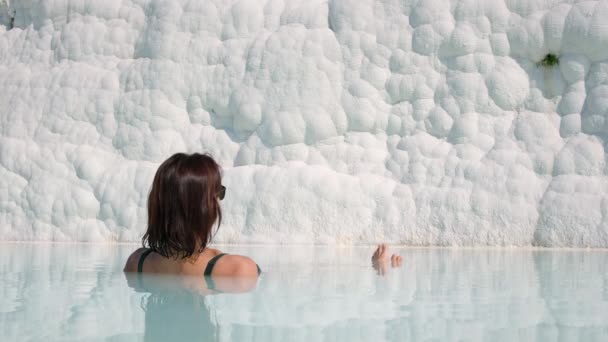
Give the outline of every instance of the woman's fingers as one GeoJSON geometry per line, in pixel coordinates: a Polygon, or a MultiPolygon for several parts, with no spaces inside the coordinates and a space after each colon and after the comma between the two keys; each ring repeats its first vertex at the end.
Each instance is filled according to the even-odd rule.
{"type": "Polygon", "coordinates": [[[402,263],[402,258],[400,255],[394,254],[391,257],[391,265],[393,268],[398,267],[400,267],[402,263]]]}
{"type": "Polygon", "coordinates": [[[390,264],[392,268],[396,268],[401,266],[402,262],[402,257],[397,254],[392,254],[389,258],[388,246],[385,244],[379,244],[373,254],[372,259],[372,264],[373,268],[377,271],[378,275],[382,276],[386,274],[388,270],[388,262],[390,258],[390,264]]]}
{"type": "Polygon", "coordinates": [[[372,257],[372,259],[380,261],[381,260],[385,259],[387,255],[387,251],[388,249],[386,245],[384,244],[379,244],[372,257]]]}

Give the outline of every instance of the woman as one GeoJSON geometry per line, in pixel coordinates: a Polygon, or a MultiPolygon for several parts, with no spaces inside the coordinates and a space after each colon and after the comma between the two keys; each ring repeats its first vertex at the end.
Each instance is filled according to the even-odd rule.
{"type": "Polygon", "coordinates": [[[182,153],[177,153],[161,164],[155,176],[148,200],[148,226],[142,242],[150,248],[141,248],[132,253],[126,263],[124,271],[128,272],[215,276],[228,277],[257,277],[260,271],[255,262],[246,256],[222,254],[218,249],[208,248],[216,222],[220,225],[222,216],[219,201],[224,198],[226,189],[221,183],[221,174],[219,165],[209,156],[196,153],[189,155],[182,153]]]}
{"type": "MultiPolygon", "coordinates": [[[[257,277],[261,271],[253,260],[245,256],[225,254],[208,246],[213,235],[213,228],[216,222],[220,225],[222,216],[219,201],[224,198],[226,189],[221,183],[221,174],[219,165],[209,156],[196,153],[192,154],[177,153],[161,164],[155,176],[148,200],[148,226],[143,238],[143,244],[149,248],[141,248],[132,253],[125,264],[124,272],[190,275],[199,275],[223,277],[257,277]]],[[[380,245],[372,257],[373,265],[380,275],[385,273],[389,259],[386,245],[380,245]]],[[[393,254],[390,259],[392,268],[401,265],[401,257],[393,254]]]]}

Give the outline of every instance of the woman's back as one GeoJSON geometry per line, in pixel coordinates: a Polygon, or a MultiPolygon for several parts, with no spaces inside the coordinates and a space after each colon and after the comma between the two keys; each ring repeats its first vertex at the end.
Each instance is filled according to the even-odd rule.
{"type": "Polygon", "coordinates": [[[206,248],[200,253],[184,259],[168,258],[154,252],[150,249],[146,248],[140,248],[131,254],[126,263],[124,270],[126,272],[137,272],[155,274],[169,274],[178,275],[227,277],[242,276],[257,276],[259,272],[259,268],[255,262],[248,257],[237,255],[224,254],[220,251],[216,249],[206,248]]]}

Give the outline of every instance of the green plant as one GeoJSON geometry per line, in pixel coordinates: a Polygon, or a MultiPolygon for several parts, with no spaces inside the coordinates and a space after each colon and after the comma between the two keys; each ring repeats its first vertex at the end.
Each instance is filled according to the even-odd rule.
{"type": "Polygon", "coordinates": [[[559,58],[557,55],[549,53],[549,54],[546,55],[543,60],[541,60],[538,64],[545,67],[550,67],[555,66],[559,64],[559,58]]]}

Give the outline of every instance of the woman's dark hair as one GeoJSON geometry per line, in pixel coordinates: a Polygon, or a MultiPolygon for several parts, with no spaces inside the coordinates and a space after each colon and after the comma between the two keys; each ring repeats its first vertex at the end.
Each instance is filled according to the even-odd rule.
{"type": "Polygon", "coordinates": [[[156,173],[148,199],[148,226],[142,240],[145,247],[146,243],[153,251],[166,257],[177,258],[187,258],[203,250],[212,238],[214,222],[218,221],[218,229],[222,218],[218,195],[221,190],[221,171],[219,166],[210,156],[196,153],[192,154],[177,153],[161,164],[156,173]]]}

